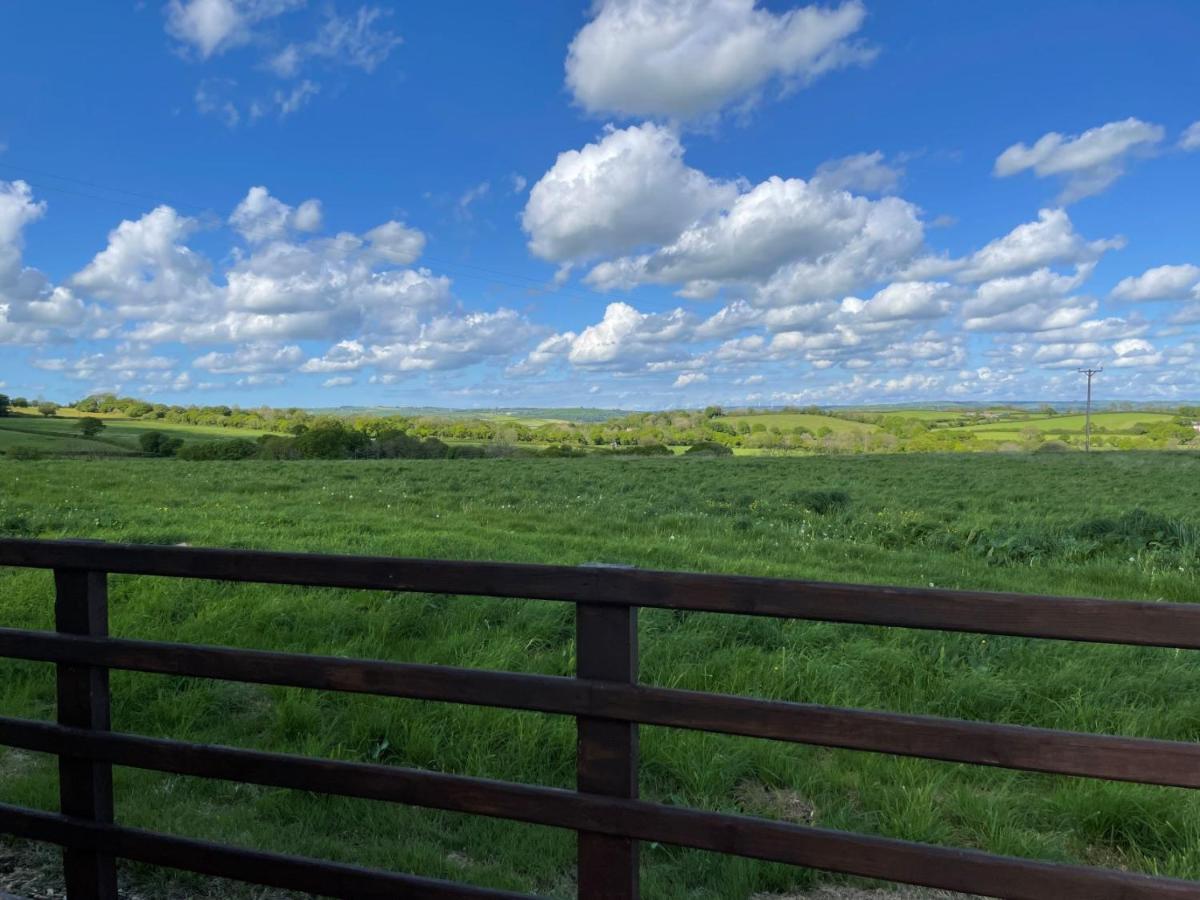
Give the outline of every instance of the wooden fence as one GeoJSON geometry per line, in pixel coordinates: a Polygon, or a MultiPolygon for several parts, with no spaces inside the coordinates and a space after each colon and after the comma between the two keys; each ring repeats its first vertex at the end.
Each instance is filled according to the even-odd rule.
{"type": "Polygon", "coordinates": [[[646,724],[1067,775],[1193,788],[1200,787],[1200,745],[772,701],[639,685],[637,679],[637,609],[648,607],[1200,650],[1200,605],[1135,603],[957,591],[893,588],[598,567],[570,567],[124,545],[82,541],[0,540],[0,565],[54,570],[56,633],[0,628],[0,656],[57,663],[58,724],[0,717],[0,744],[59,756],[60,814],[0,805],[0,833],[62,845],[69,900],[117,898],[115,857],[332,897],[512,898],[521,895],[365,868],[225,846],[124,827],[113,822],[112,765],[406,804],[570,829],[578,833],[578,895],[586,900],[638,897],[638,842],[650,841],[881,879],[1010,898],[1113,900],[1200,898],[1200,883],[1015,858],[647,802],[638,799],[638,724],[646,724]],[[567,601],[577,605],[577,673],[569,678],[120,639],[107,636],[108,573],[312,586],[567,601]],[[108,670],[126,670],[519,709],[574,716],[578,722],[577,791],[572,791],[380,765],[316,759],[144,737],[111,731],[108,670]]]}

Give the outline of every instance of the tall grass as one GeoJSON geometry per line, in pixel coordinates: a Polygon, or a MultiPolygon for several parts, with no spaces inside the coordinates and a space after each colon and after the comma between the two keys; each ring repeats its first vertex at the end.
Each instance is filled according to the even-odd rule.
{"type": "MultiPolygon", "coordinates": [[[[0,462],[0,534],[561,563],[597,562],[835,580],[1192,601],[1197,588],[1197,458],[1158,453],[1048,456],[931,456],[779,459],[513,460],[314,463],[184,463],[176,461],[0,462]]],[[[1190,741],[1200,740],[1200,670],[1192,653],[646,610],[641,615],[642,677],[646,683],[784,699],[1190,741]]],[[[1189,793],[646,727],[643,738],[642,791],[648,798],[952,845],[1200,878],[1200,805],[1189,793]]],[[[573,609],[564,604],[113,577],[112,632],[124,636],[560,674],[573,673],[573,609]]],[[[573,727],[563,717],[118,672],[113,679],[116,728],[140,733],[344,759],[367,760],[567,787],[573,784],[573,727]]],[[[118,816],[129,824],[565,897],[571,895],[573,838],[555,830],[373,803],[119,769],[118,816]]],[[[647,897],[733,898],[803,887],[819,877],[811,872],[652,845],[643,851],[647,897]]],[[[51,719],[54,701],[52,667],[3,661],[0,665],[0,713],[51,719]]],[[[50,627],[52,587],[46,572],[0,572],[0,626],[50,627]]],[[[9,752],[0,756],[0,800],[54,808],[57,782],[49,759],[9,752]]]]}

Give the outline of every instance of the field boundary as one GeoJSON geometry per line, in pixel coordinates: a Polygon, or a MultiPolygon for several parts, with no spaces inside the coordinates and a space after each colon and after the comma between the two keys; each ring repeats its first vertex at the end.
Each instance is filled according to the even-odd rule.
{"type": "Polygon", "coordinates": [[[59,756],[60,813],[0,805],[0,833],[62,845],[68,897],[117,900],[117,857],[327,896],[517,897],[523,895],[401,874],[243,849],[126,828],[113,821],[112,765],[385,801],[564,828],[578,834],[578,895],[585,900],[631,900],[639,895],[639,843],[650,841],[905,883],[1010,898],[1122,899],[1200,898],[1200,883],[1002,856],[643,801],[638,798],[638,725],[646,724],[1009,768],[1180,787],[1200,787],[1200,745],[775,701],[639,685],[637,611],[644,607],[1200,650],[1200,606],[903,588],[589,566],[576,567],[111,544],[101,542],[1,539],[0,565],[54,570],[56,632],[0,629],[0,656],[56,663],[57,723],[0,717],[0,744],[59,756]],[[107,585],[112,574],[559,601],[577,604],[575,678],[121,639],[108,634],[107,585]],[[573,716],[578,723],[577,787],[575,791],[373,764],[315,759],[112,732],[108,673],[114,669],[510,708],[573,716]]]}

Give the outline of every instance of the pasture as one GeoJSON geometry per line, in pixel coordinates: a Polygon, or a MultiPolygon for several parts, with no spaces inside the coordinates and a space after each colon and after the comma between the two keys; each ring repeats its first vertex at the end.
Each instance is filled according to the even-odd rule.
{"type": "MultiPolygon", "coordinates": [[[[1082,434],[1085,427],[1085,416],[1081,414],[1051,416],[1035,416],[1025,420],[1014,420],[995,423],[986,423],[963,426],[960,430],[984,433],[991,431],[1019,431],[1025,428],[1033,428],[1040,432],[1049,433],[1082,434]]],[[[1091,418],[1093,432],[1102,430],[1115,431],[1127,431],[1138,426],[1147,426],[1172,421],[1177,417],[1171,414],[1148,411],[1133,411],[1129,412],[1094,412],[1091,418]]]]}
{"type": "Polygon", "coordinates": [[[15,411],[12,415],[0,417],[0,452],[21,446],[47,454],[69,456],[103,455],[108,456],[127,456],[139,453],[138,437],[149,431],[156,431],[191,442],[241,438],[253,439],[264,432],[247,429],[224,428],[217,426],[174,424],[151,419],[134,419],[118,415],[95,413],[86,415],[103,421],[106,427],[93,438],[85,438],[78,429],[78,421],[84,415],[70,408],[61,408],[55,417],[44,417],[34,412],[15,411]]]}
{"type": "MultiPolygon", "coordinates": [[[[0,462],[0,534],[557,563],[607,562],[658,568],[1190,602],[1200,586],[1200,459],[1189,453],[1149,453],[686,459],[497,460],[195,463],[154,459],[0,462]]],[[[1200,740],[1200,665],[1186,652],[656,611],[642,613],[642,678],[646,683],[812,702],[1179,740],[1200,740]]],[[[642,791],[646,797],[937,843],[1200,878],[1200,801],[1187,792],[648,728],[643,729],[642,791]]],[[[573,671],[573,613],[570,605],[113,577],[112,631],[121,636],[561,674],[573,671]]],[[[115,727],[148,735],[401,765],[568,787],[573,775],[574,725],[554,716],[125,673],[113,675],[115,727]]],[[[127,824],[563,897],[572,896],[572,839],[554,830],[366,802],[117,769],[118,817],[127,824]]],[[[650,845],[643,856],[646,897],[739,898],[804,889],[822,878],[817,873],[650,845]]],[[[53,586],[45,572],[0,572],[0,626],[49,627],[53,586]]],[[[54,703],[52,666],[0,661],[0,712],[47,719],[54,703]]],[[[54,808],[56,774],[47,757],[0,751],[0,801],[54,808]]]]}
{"type": "Polygon", "coordinates": [[[835,433],[872,431],[878,430],[878,426],[824,415],[797,413],[773,413],[765,412],[745,415],[720,416],[717,421],[738,425],[744,422],[751,427],[757,425],[789,431],[802,426],[815,434],[825,428],[835,433]]]}

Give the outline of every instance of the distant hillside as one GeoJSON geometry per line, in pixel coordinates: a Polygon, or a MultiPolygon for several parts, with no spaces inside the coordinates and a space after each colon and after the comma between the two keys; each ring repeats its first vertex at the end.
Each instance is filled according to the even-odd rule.
{"type": "Polygon", "coordinates": [[[330,407],[306,408],[306,412],[319,415],[354,416],[398,416],[461,419],[487,419],[508,418],[525,421],[532,420],[583,423],[597,423],[629,415],[630,410],[573,407],[565,408],[520,407],[514,408],[453,408],[422,406],[393,407],[375,406],[339,406],[330,407]]]}

